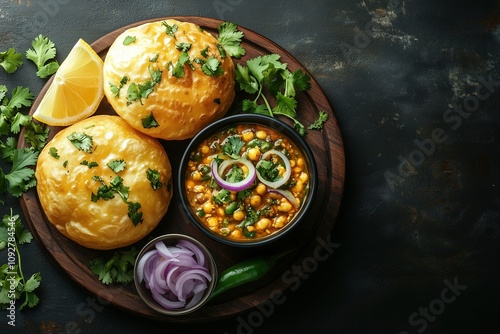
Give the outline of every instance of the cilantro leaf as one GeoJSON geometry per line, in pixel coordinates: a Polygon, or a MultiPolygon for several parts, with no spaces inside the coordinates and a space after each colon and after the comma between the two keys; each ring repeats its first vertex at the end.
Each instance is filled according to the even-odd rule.
{"type": "Polygon", "coordinates": [[[6,72],[10,74],[15,72],[18,68],[20,66],[23,64],[22,55],[21,53],[16,53],[15,49],[13,48],[9,48],[8,50],[4,52],[0,52],[0,66],[2,66],[6,72]]]}
{"type": "Polygon", "coordinates": [[[88,135],[83,132],[72,132],[67,138],[78,150],[89,153],[92,153],[93,140],[91,136],[88,135]]]}
{"type": "Polygon", "coordinates": [[[106,285],[116,283],[129,283],[133,281],[133,270],[136,259],[139,252],[136,247],[132,246],[129,250],[116,250],[108,260],[103,257],[98,257],[90,260],[89,265],[92,272],[99,277],[99,280],[106,285]]]}
{"type": "Polygon", "coordinates": [[[297,117],[297,101],[295,97],[297,91],[304,91],[310,88],[309,75],[300,69],[290,72],[287,67],[287,64],[282,62],[279,54],[268,54],[250,59],[246,61],[246,66],[237,64],[235,72],[236,80],[241,90],[256,97],[253,99],[243,99],[241,106],[243,112],[263,114],[273,117],[276,115],[281,115],[290,118],[293,122],[294,129],[302,136],[306,136],[308,132],[306,128],[297,117]],[[271,105],[274,99],[274,106],[271,105]]]}
{"type": "Polygon", "coordinates": [[[147,129],[148,128],[158,127],[159,125],[159,124],[154,117],[153,113],[151,112],[149,115],[141,119],[143,127],[147,129]]]}
{"type": "Polygon", "coordinates": [[[202,70],[206,75],[215,77],[219,76],[223,74],[223,69],[224,68],[220,67],[221,63],[219,60],[213,57],[211,57],[207,59],[207,60],[202,66],[202,70]]]}
{"type": "Polygon", "coordinates": [[[40,34],[32,42],[32,49],[27,50],[26,54],[26,58],[34,62],[38,70],[37,75],[42,78],[45,78],[50,75],[55,73],[59,66],[56,60],[52,61],[56,56],[56,51],[55,44],[48,38],[40,34]],[[48,61],[51,61],[49,66],[45,66],[48,61]]]}
{"type": "Polygon", "coordinates": [[[136,37],[134,36],[126,36],[123,41],[123,45],[127,46],[135,42],[136,41],[136,37]]]}
{"type": "Polygon", "coordinates": [[[156,170],[155,170],[148,168],[147,172],[146,173],[147,178],[150,182],[151,188],[154,190],[160,189],[162,186],[161,177],[160,173],[156,170]]]}
{"type": "Polygon", "coordinates": [[[320,111],[319,114],[318,118],[307,128],[309,129],[313,129],[318,130],[322,129],[329,116],[328,115],[325,111],[320,111]]]}
{"type": "Polygon", "coordinates": [[[19,148],[14,151],[12,158],[12,169],[8,174],[4,174],[0,168],[0,191],[2,192],[8,190],[13,196],[18,197],[26,190],[36,185],[36,180],[34,177],[34,171],[31,167],[35,165],[38,157],[39,152],[28,149],[19,148]],[[5,180],[9,182],[9,187],[7,188],[5,180]]]}
{"type": "Polygon", "coordinates": [[[243,32],[239,31],[237,25],[233,23],[229,22],[223,22],[217,27],[218,33],[218,41],[224,48],[230,56],[236,58],[240,58],[246,54],[245,49],[241,45],[242,40],[244,36],[243,32]]]}
{"type": "Polygon", "coordinates": [[[166,34],[171,36],[175,38],[175,32],[177,32],[178,28],[179,27],[175,24],[174,23],[171,27],[166,21],[163,21],[162,24],[165,28],[166,30],[166,34]]]}
{"type": "Polygon", "coordinates": [[[122,159],[117,159],[108,163],[107,165],[113,172],[117,174],[125,169],[126,165],[126,162],[122,159]]]}
{"type": "Polygon", "coordinates": [[[21,254],[19,249],[19,245],[31,242],[32,238],[31,234],[23,225],[18,215],[14,215],[11,209],[10,215],[5,215],[0,223],[0,250],[5,249],[9,244],[9,252],[12,246],[16,253],[15,262],[9,262],[0,266],[0,309],[5,310],[11,303],[12,299],[15,299],[16,303],[21,311],[24,307],[33,307],[38,304],[39,298],[34,291],[40,286],[41,276],[39,272],[33,274],[30,278],[26,280],[21,264],[21,254]]]}
{"type": "Polygon", "coordinates": [[[41,67],[36,73],[37,76],[41,78],[46,78],[55,73],[59,67],[59,65],[58,63],[54,61],[55,62],[50,62],[47,64],[41,67]]]}
{"type": "Polygon", "coordinates": [[[243,142],[239,136],[235,135],[227,138],[227,142],[223,145],[222,149],[224,153],[232,158],[237,159],[241,157],[240,152],[243,147],[245,143],[243,142]]]}

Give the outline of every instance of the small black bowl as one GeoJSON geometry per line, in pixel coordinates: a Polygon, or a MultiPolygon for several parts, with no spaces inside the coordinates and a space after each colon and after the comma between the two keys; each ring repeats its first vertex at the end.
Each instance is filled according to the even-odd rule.
{"type": "Polygon", "coordinates": [[[299,224],[303,221],[313,204],[318,182],[317,172],[315,160],[310,147],[301,135],[297,131],[287,124],[275,118],[263,115],[255,114],[237,114],[217,121],[206,127],[193,138],[187,147],[183,155],[180,163],[177,183],[179,188],[180,199],[183,207],[190,220],[195,224],[197,228],[209,237],[223,244],[241,247],[252,247],[266,245],[283,238],[287,235],[299,224]],[[235,240],[221,235],[212,231],[203,224],[198,218],[197,214],[192,210],[186,195],[186,170],[192,153],[204,140],[225,129],[229,129],[234,127],[239,124],[250,124],[261,125],[272,129],[280,133],[286,137],[292,142],[302,154],[306,163],[309,173],[309,177],[308,181],[309,187],[307,194],[294,218],[278,231],[264,237],[256,239],[235,240]]]}

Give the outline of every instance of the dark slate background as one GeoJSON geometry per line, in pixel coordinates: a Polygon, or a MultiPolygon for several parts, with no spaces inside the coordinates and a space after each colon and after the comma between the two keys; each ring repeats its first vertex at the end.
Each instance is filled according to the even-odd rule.
{"type": "MultiPolygon", "coordinates": [[[[23,266],[26,273],[40,271],[42,275],[41,302],[38,307],[17,313],[15,328],[8,326],[5,312],[0,312],[0,333],[127,333],[150,332],[158,325],[162,332],[181,333],[305,333],[481,333],[490,324],[497,332],[500,291],[500,172],[499,126],[500,88],[499,58],[500,46],[500,1],[335,0],[283,1],[240,0],[188,1],[146,1],[0,0],[0,52],[12,47],[23,52],[29,48],[32,39],[41,32],[55,41],[61,62],[79,37],[91,42],[117,28],[140,20],[163,16],[196,15],[231,21],[266,36],[294,55],[313,75],[326,93],[340,123],[346,149],[346,181],[343,201],[332,237],[341,246],[314,273],[300,283],[299,289],[287,292],[285,302],[266,314],[254,310],[238,317],[206,324],[156,324],[101,304],[54,266],[36,242],[23,247],[23,266]]],[[[27,61],[18,72],[10,76],[0,69],[0,83],[12,89],[19,85],[28,86],[36,95],[46,81],[34,77],[34,65],[27,61]]],[[[11,208],[21,213],[17,199],[3,195],[2,217],[11,208]]]]}

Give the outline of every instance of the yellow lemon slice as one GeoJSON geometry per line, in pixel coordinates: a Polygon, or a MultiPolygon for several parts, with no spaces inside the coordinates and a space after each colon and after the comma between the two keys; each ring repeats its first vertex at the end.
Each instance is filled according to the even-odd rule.
{"type": "Polygon", "coordinates": [[[83,40],[79,39],[59,68],[55,74],[53,80],[46,93],[33,115],[34,119],[52,126],[65,126],[73,124],[94,114],[104,95],[103,84],[103,61],[90,45],[83,40]]]}

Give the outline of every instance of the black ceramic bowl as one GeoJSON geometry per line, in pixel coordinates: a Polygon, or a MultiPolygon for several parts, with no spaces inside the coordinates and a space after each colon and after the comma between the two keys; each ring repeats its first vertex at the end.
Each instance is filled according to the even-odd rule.
{"type": "Polygon", "coordinates": [[[217,266],[213,257],[207,248],[199,241],[189,236],[180,234],[167,234],[157,237],[150,241],[142,248],[137,257],[134,268],[134,279],[137,292],[145,304],[157,312],[165,315],[176,316],[181,316],[195,311],[203,306],[208,301],[211,294],[215,288],[217,282],[218,276],[217,266]],[[144,280],[140,281],[138,277],[138,265],[140,261],[148,252],[156,249],[155,245],[157,242],[161,242],[168,246],[173,246],[177,245],[179,241],[185,241],[189,242],[198,248],[203,254],[208,272],[211,276],[211,280],[207,282],[207,288],[204,290],[203,295],[200,300],[188,308],[167,309],[160,304],[153,298],[152,291],[146,287],[144,280]]]}
{"type": "MultiPolygon", "coordinates": [[[[313,203],[318,182],[315,160],[310,148],[302,136],[289,125],[277,119],[268,116],[255,114],[239,114],[237,115],[229,116],[213,123],[205,128],[192,139],[182,157],[180,164],[178,178],[178,184],[181,203],[190,220],[205,234],[211,238],[223,244],[241,247],[250,247],[267,245],[286,236],[299,224],[304,220],[313,203]],[[199,151],[195,151],[201,146],[207,146],[205,141],[212,138],[222,131],[232,131],[239,125],[249,125],[259,128],[267,128],[277,136],[282,136],[290,141],[300,153],[303,158],[301,162],[306,171],[308,181],[304,182],[306,190],[305,195],[300,204],[295,206],[293,218],[281,228],[261,237],[252,237],[237,239],[230,237],[220,232],[224,229],[230,230],[230,228],[215,227],[208,223],[210,212],[207,216],[199,207],[203,199],[196,201],[188,193],[187,186],[191,187],[193,183],[189,178],[191,177],[196,159],[196,155],[200,155],[199,151]]],[[[216,147],[213,151],[217,152],[224,143],[213,142],[216,147]]],[[[210,189],[203,194],[204,198],[210,197],[214,192],[210,189]]],[[[253,184],[254,188],[260,179],[256,179],[253,184]]],[[[290,184],[285,184],[278,189],[286,188],[290,184]]],[[[222,205],[212,209],[221,210],[222,205]]],[[[204,167],[206,172],[207,166],[205,162],[204,167]]],[[[268,140],[275,145],[274,140],[268,140]]],[[[247,147],[246,143],[241,152],[247,147]]],[[[210,154],[214,154],[211,148],[210,154]]],[[[237,134],[242,138],[242,134],[237,134]]],[[[210,177],[205,174],[205,178],[210,177]]],[[[207,159],[206,155],[203,159],[207,159]]],[[[233,194],[233,198],[237,195],[233,194]]]]}

